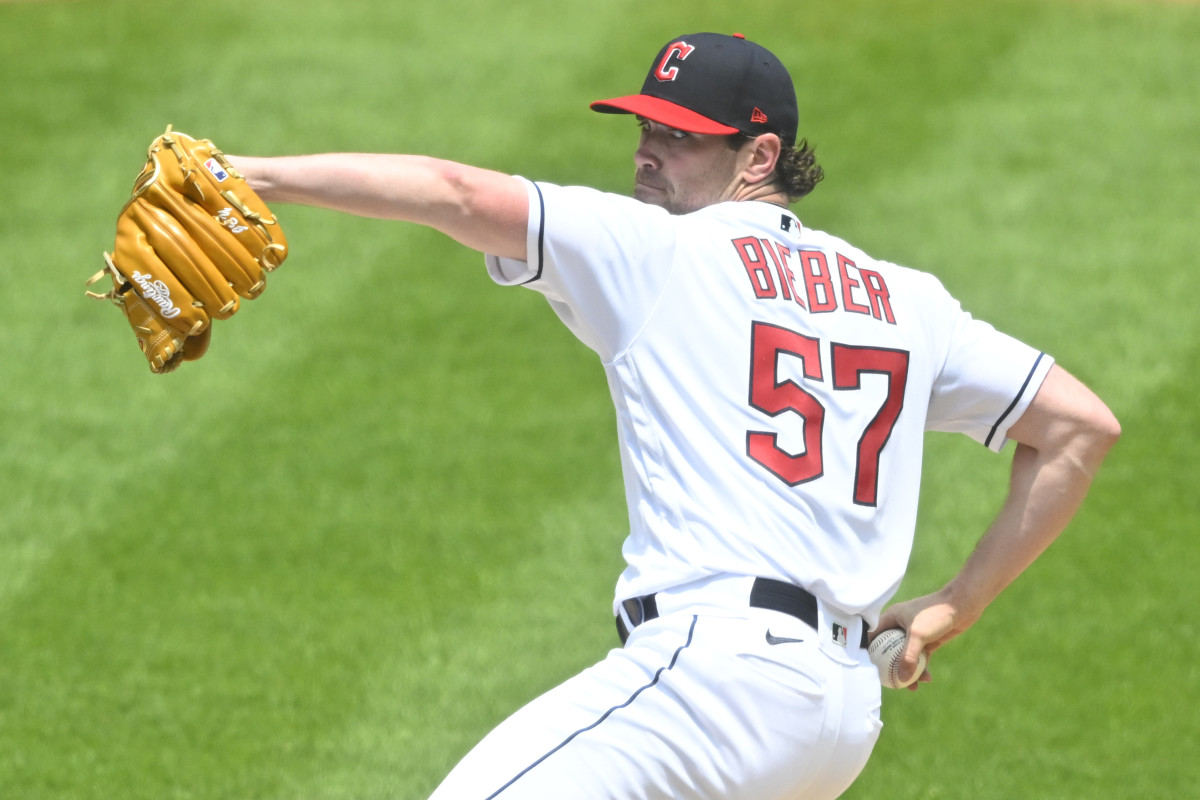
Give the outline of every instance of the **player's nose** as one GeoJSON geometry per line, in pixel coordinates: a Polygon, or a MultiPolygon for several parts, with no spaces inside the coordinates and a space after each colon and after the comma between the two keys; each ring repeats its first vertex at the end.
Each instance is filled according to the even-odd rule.
{"type": "Polygon", "coordinates": [[[640,139],[638,148],[635,151],[634,157],[635,165],[639,170],[643,168],[652,169],[658,169],[661,165],[661,159],[655,154],[651,139],[647,134],[643,133],[640,139]]]}

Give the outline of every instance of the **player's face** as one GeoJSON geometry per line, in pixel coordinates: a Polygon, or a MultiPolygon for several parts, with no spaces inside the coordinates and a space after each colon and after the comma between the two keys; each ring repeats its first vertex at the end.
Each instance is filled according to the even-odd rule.
{"type": "Polygon", "coordinates": [[[641,133],[640,142],[635,155],[636,170],[634,196],[641,201],[662,207],[674,214],[684,214],[733,197],[738,171],[738,152],[730,148],[722,136],[687,133],[638,117],[641,133]]]}

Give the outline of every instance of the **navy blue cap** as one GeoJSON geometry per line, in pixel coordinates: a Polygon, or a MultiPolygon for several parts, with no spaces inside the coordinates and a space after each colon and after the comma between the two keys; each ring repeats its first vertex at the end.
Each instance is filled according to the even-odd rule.
{"type": "Polygon", "coordinates": [[[740,34],[696,33],[675,38],[661,49],[653,62],[639,94],[592,102],[590,107],[598,112],[635,114],[678,130],[710,134],[731,134],[739,132],[753,136],[774,132],[789,146],[794,145],[797,133],[798,115],[794,86],[787,70],[774,54],[740,34]]]}

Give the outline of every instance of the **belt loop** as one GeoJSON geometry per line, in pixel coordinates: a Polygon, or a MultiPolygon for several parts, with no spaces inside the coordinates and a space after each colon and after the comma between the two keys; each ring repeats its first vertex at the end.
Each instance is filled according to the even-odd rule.
{"type": "Polygon", "coordinates": [[[621,642],[625,643],[633,629],[648,621],[655,619],[659,616],[655,595],[651,594],[640,597],[631,598],[621,602],[616,619],[617,629],[621,642]]]}
{"type": "Polygon", "coordinates": [[[624,645],[627,641],[629,634],[629,630],[626,625],[620,614],[618,614],[615,618],[616,627],[621,644],[624,645]]]}
{"type": "Polygon", "coordinates": [[[631,598],[622,602],[621,607],[625,613],[629,629],[635,628],[647,621],[655,619],[659,616],[655,596],[651,594],[640,597],[631,598]]]}
{"type": "Polygon", "coordinates": [[[658,618],[659,614],[655,595],[651,594],[639,598],[642,608],[642,622],[644,622],[658,618]]]}
{"type": "Polygon", "coordinates": [[[644,621],[644,613],[641,598],[631,598],[624,601],[621,606],[627,621],[628,626],[630,630],[637,627],[644,621]]]}

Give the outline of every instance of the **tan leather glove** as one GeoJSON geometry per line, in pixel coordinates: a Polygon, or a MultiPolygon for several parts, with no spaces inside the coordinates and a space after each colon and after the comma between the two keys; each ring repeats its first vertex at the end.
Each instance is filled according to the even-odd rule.
{"type": "Polygon", "coordinates": [[[273,214],[211,141],[194,139],[169,128],[151,143],[146,164],[136,179],[131,197],[119,214],[114,252],[104,254],[106,267],[86,282],[89,287],[108,275],[114,287],[105,293],[87,291],[88,296],[110,300],[124,312],[153,373],[173,372],[183,361],[195,360],[207,351],[212,319],[226,319],[238,311],[240,298],[253,299],[265,289],[265,274],[277,268],[287,256],[287,241],[273,214]]]}

